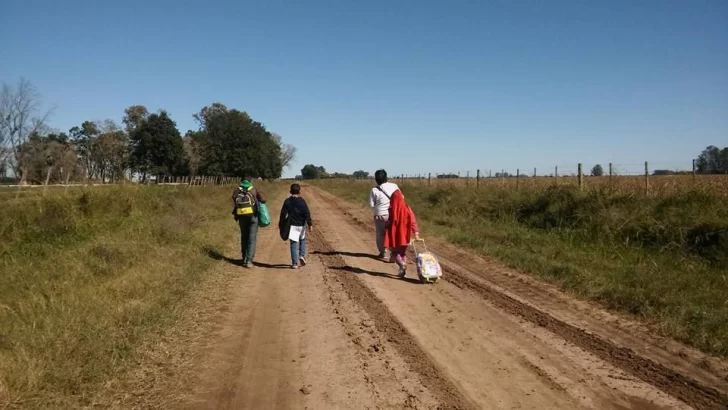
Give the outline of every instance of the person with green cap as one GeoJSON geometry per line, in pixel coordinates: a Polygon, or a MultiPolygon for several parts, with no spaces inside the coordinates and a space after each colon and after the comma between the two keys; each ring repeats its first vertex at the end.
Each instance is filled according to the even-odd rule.
{"type": "Polygon", "coordinates": [[[243,178],[240,183],[239,188],[236,188],[232,194],[233,206],[233,215],[240,228],[241,238],[241,251],[243,266],[247,268],[252,267],[254,259],[258,227],[258,213],[259,203],[266,203],[266,196],[247,179],[243,178]]]}

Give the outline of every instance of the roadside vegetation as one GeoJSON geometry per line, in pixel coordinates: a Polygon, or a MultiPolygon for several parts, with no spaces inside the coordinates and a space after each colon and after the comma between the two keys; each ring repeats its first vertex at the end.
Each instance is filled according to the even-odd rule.
{"type": "MultiPolygon", "coordinates": [[[[641,318],[661,333],[718,356],[728,357],[728,206],[723,192],[706,190],[688,191],[651,196],[606,188],[581,191],[573,187],[554,187],[536,190],[490,187],[477,190],[473,187],[440,185],[429,188],[420,182],[410,183],[405,180],[401,187],[423,226],[420,231],[437,233],[456,245],[461,245],[503,262],[509,266],[560,286],[564,290],[580,297],[596,301],[609,308],[641,318]]],[[[364,205],[373,181],[319,180],[317,185],[348,201],[364,205]]]]}
{"type": "MultiPolygon", "coordinates": [[[[237,244],[238,230],[231,217],[229,197],[232,187],[117,186],[54,192],[45,197],[3,201],[0,216],[0,379],[0,408],[61,408],[108,407],[112,399],[115,382],[146,365],[153,367],[163,364],[145,363],[150,357],[146,351],[184,318],[190,306],[192,294],[211,279],[222,284],[212,291],[219,293],[228,279],[213,277],[210,268],[214,262],[204,249],[229,249],[237,244]]],[[[262,184],[272,198],[282,189],[279,184],[262,184]]],[[[125,388],[115,394],[130,394],[125,388]]]]}

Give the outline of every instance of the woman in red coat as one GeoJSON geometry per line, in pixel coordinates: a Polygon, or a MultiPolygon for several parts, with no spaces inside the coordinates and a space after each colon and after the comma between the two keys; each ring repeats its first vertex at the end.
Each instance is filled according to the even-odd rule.
{"type": "Polygon", "coordinates": [[[392,257],[399,267],[399,276],[403,278],[406,274],[406,265],[407,261],[406,254],[407,248],[411,241],[414,234],[415,239],[419,239],[418,227],[415,215],[412,210],[406,203],[403,195],[400,190],[396,190],[391,197],[389,211],[389,217],[385,237],[385,247],[390,248],[392,257]]]}

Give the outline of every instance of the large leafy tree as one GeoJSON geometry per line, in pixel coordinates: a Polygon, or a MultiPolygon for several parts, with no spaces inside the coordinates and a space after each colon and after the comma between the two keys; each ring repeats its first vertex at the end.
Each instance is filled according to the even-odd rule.
{"type": "Polygon", "coordinates": [[[199,156],[199,170],[200,174],[213,175],[259,177],[269,179],[280,178],[283,168],[283,160],[282,149],[280,140],[275,138],[262,124],[253,120],[246,112],[242,112],[235,109],[229,109],[221,103],[216,103],[205,107],[194,116],[201,128],[195,133],[188,133],[192,144],[199,156]]]}
{"type": "Polygon", "coordinates": [[[74,127],[69,130],[70,138],[75,145],[80,164],[84,174],[87,179],[95,178],[96,170],[96,165],[94,161],[95,155],[94,156],[95,142],[96,138],[99,134],[99,128],[96,123],[89,121],[85,121],[78,127],[74,127]]]}
{"type": "Polygon", "coordinates": [[[28,140],[18,147],[18,154],[19,166],[24,169],[26,181],[37,183],[50,182],[67,182],[77,170],[77,159],[73,145],[66,134],[53,132],[46,135],[34,134],[29,136],[28,140]]]}
{"type": "Polygon", "coordinates": [[[130,157],[129,146],[129,138],[127,134],[117,126],[114,122],[107,120],[101,134],[97,137],[94,145],[94,149],[101,174],[100,176],[103,181],[109,180],[113,182],[123,181],[125,172],[128,169],[130,157]]]}
{"type": "Polygon", "coordinates": [[[696,167],[698,172],[702,174],[728,174],[728,147],[721,149],[714,146],[708,146],[699,156],[696,161],[696,167]]]}
{"type": "Polygon", "coordinates": [[[140,127],[143,123],[149,116],[149,113],[146,107],[142,105],[134,105],[127,108],[124,113],[124,117],[122,121],[124,125],[126,133],[130,134],[140,127]]]}
{"type": "Polygon", "coordinates": [[[87,179],[101,180],[103,182],[117,182],[123,180],[126,172],[129,167],[129,136],[113,121],[108,119],[100,122],[85,121],[80,127],[74,127],[69,130],[70,138],[74,145],[82,171],[87,179]]]}
{"type": "Polygon", "coordinates": [[[604,175],[604,171],[601,165],[599,164],[598,164],[594,166],[591,171],[591,175],[596,177],[600,177],[604,175]]]}
{"type": "Polygon", "coordinates": [[[190,175],[197,175],[202,161],[201,150],[201,145],[205,136],[203,131],[195,131],[189,130],[183,139],[183,145],[188,162],[187,165],[190,175]]]}
{"type": "Polygon", "coordinates": [[[302,178],[307,180],[324,178],[329,176],[323,166],[316,166],[312,164],[307,164],[302,168],[301,173],[302,178]]]}
{"type": "Polygon", "coordinates": [[[186,161],[183,141],[174,121],[169,116],[166,111],[162,110],[158,113],[149,115],[133,128],[130,135],[131,155],[131,164],[134,170],[141,174],[144,181],[148,175],[179,175],[186,174],[186,161]]]}

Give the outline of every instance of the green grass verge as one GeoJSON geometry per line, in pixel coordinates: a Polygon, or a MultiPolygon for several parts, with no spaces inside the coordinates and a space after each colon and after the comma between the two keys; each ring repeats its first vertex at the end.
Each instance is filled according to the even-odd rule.
{"type": "MultiPolygon", "coordinates": [[[[206,277],[206,272],[214,262],[202,249],[227,248],[236,230],[231,214],[230,187],[148,187],[130,186],[80,189],[39,198],[3,201],[0,216],[0,365],[0,408],[79,408],[97,405],[99,393],[109,381],[139,365],[142,346],[154,345],[153,341],[177,323],[185,311],[190,295],[206,277]]],[[[273,197],[283,185],[267,185],[263,188],[273,197]]]]}
{"type": "MultiPolygon", "coordinates": [[[[657,198],[599,190],[582,193],[568,188],[535,191],[491,188],[478,190],[465,187],[429,187],[405,183],[401,187],[419,219],[422,232],[434,232],[451,242],[472,249],[501,261],[511,267],[560,286],[564,290],[583,298],[597,301],[611,309],[631,314],[647,322],[661,333],[711,354],[728,358],[728,209],[724,197],[703,192],[684,192],[657,198]]],[[[371,183],[346,181],[316,181],[317,185],[346,200],[364,206],[371,183]]]]}

